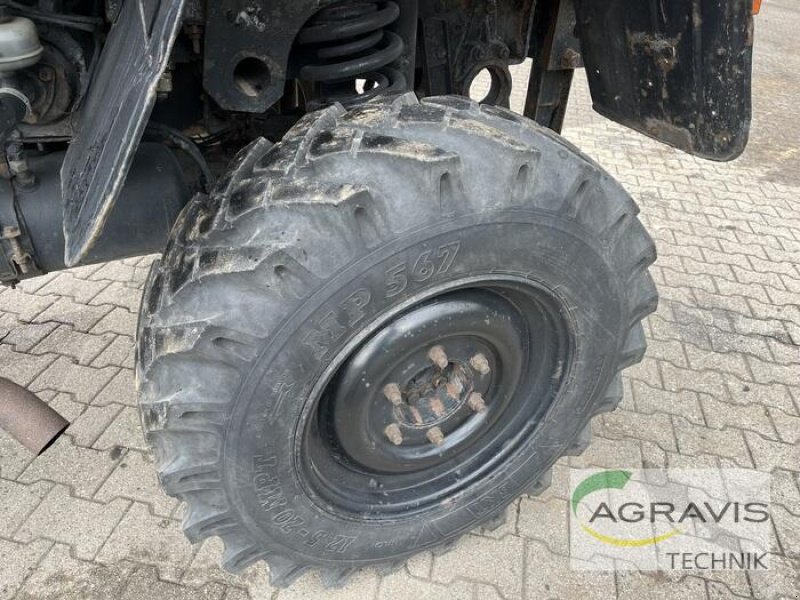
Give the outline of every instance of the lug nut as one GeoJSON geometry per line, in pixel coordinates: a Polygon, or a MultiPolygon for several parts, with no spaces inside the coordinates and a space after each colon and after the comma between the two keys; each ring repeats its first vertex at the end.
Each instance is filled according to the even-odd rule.
{"type": "Polygon", "coordinates": [[[386,436],[390,442],[397,446],[401,445],[403,442],[403,438],[401,430],[397,424],[391,424],[385,428],[384,432],[386,436]]]}
{"type": "Polygon", "coordinates": [[[394,383],[390,383],[383,388],[383,392],[385,396],[393,405],[398,406],[403,403],[402,393],[398,384],[394,383]]]}
{"type": "Polygon", "coordinates": [[[446,352],[442,346],[437,345],[431,348],[428,353],[428,357],[440,370],[444,370],[448,366],[449,362],[446,352]]]}
{"type": "Polygon", "coordinates": [[[468,405],[470,409],[477,413],[485,412],[487,408],[484,399],[480,393],[475,392],[469,395],[468,401],[468,405]]]}
{"type": "Polygon", "coordinates": [[[439,427],[434,427],[427,432],[426,436],[428,440],[432,443],[437,446],[441,446],[444,441],[444,435],[439,427]]]}
{"type": "Polygon", "coordinates": [[[479,353],[472,357],[470,361],[471,367],[477,371],[480,375],[486,375],[490,373],[491,369],[489,363],[487,359],[484,355],[479,353]]]}
{"type": "Polygon", "coordinates": [[[448,382],[445,387],[447,393],[452,399],[457,400],[459,399],[462,393],[464,388],[462,383],[458,378],[454,378],[453,380],[448,382]]]}

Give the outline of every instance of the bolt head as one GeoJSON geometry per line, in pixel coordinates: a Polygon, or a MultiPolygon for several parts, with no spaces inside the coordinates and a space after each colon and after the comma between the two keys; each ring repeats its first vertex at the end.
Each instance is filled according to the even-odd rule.
{"type": "Polygon", "coordinates": [[[383,392],[385,396],[393,405],[398,406],[402,404],[403,400],[402,393],[398,384],[394,383],[390,383],[383,387],[383,392]]]}
{"type": "Polygon", "coordinates": [[[388,440],[392,443],[397,446],[401,445],[403,442],[403,437],[402,432],[397,424],[391,424],[385,428],[384,433],[388,440]]]}
{"type": "Polygon", "coordinates": [[[428,353],[428,357],[440,370],[444,370],[448,366],[449,360],[445,351],[442,346],[437,345],[430,348],[428,353]]]}
{"type": "Polygon", "coordinates": [[[477,413],[484,413],[487,409],[485,402],[482,395],[479,393],[475,392],[469,395],[468,401],[468,405],[470,409],[477,413]]]}
{"type": "Polygon", "coordinates": [[[427,432],[426,436],[429,441],[433,444],[437,446],[441,446],[444,442],[444,435],[439,427],[434,427],[427,432]]]}
{"type": "Polygon", "coordinates": [[[470,366],[481,375],[486,375],[491,372],[491,368],[487,358],[483,354],[479,353],[471,358],[470,362],[470,366]]]}
{"type": "Polygon", "coordinates": [[[448,382],[445,387],[446,391],[449,396],[455,400],[459,399],[465,387],[457,377],[453,380],[448,382]]]}

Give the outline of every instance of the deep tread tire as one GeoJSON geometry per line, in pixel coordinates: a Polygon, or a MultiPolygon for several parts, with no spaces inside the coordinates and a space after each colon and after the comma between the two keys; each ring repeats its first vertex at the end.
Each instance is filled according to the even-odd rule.
{"type": "Polygon", "coordinates": [[[224,567],[235,572],[263,559],[269,563],[273,585],[285,586],[315,566],[327,584],[338,587],[360,566],[395,568],[418,549],[447,550],[468,526],[498,526],[497,517],[520,493],[540,494],[550,482],[552,464],[559,456],[580,454],[589,443],[591,417],[614,409],[623,396],[619,371],[641,360],[646,347],[641,320],[657,307],[657,291],[646,269],[656,259],[654,244],[637,219],[637,207],[627,193],[596,164],[558,136],[509,111],[454,97],[430,98],[420,102],[412,94],[377,100],[349,113],[337,106],[306,116],[278,146],[259,140],[243,151],[213,194],[196,198],[181,215],[162,261],[153,266],[140,317],[137,370],[141,415],[147,439],[155,450],[160,481],[167,492],[187,503],[186,534],[193,543],[217,535],[225,541],[224,567]],[[608,366],[598,371],[595,387],[573,410],[571,422],[558,424],[558,441],[548,446],[547,463],[502,485],[502,497],[474,511],[474,519],[440,536],[438,529],[420,530],[415,548],[402,548],[393,555],[377,556],[354,547],[340,556],[298,552],[278,532],[266,542],[236,501],[231,471],[248,465],[231,465],[226,450],[241,432],[231,430],[242,391],[260,357],[296,312],[331,280],[389,243],[396,243],[424,226],[471,215],[507,214],[511,212],[563,229],[592,247],[608,269],[619,327],[607,344],[608,366]]]}

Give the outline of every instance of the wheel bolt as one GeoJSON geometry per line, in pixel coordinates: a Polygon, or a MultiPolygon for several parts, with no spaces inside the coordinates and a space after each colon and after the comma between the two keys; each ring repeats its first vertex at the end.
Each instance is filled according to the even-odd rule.
{"type": "Polygon", "coordinates": [[[477,371],[480,375],[486,375],[490,373],[491,369],[489,363],[487,359],[484,355],[479,353],[472,357],[470,361],[471,367],[477,371]]]}
{"type": "Polygon", "coordinates": [[[428,357],[440,370],[444,370],[448,366],[449,362],[446,352],[442,346],[437,345],[431,348],[428,353],[428,357]]]}
{"type": "Polygon", "coordinates": [[[453,380],[448,382],[445,387],[447,393],[452,399],[457,400],[459,399],[464,388],[462,383],[458,378],[454,378],[453,380]]]}
{"type": "Polygon", "coordinates": [[[398,406],[402,404],[403,400],[402,393],[398,384],[394,383],[390,383],[383,388],[383,392],[385,396],[393,405],[398,406]]]}
{"type": "Polygon", "coordinates": [[[426,436],[428,440],[432,443],[437,446],[441,446],[444,442],[444,435],[439,427],[434,427],[427,432],[426,436]]]}
{"type": "Polygon", "coordinates": [[[480,393],[475,392],[469,395],[468,401],[468,405],[470,409],[477,413],[485,412],[487,408],[484,399],[480,393]]]}
{"type": "Polygon", "coordinates": [[[403,442],[403,438],[401,430],[397,424],[391,424],[385,428],[384,432],[386,436],[390,442],[397,446],[401,445],[403,442]]]}

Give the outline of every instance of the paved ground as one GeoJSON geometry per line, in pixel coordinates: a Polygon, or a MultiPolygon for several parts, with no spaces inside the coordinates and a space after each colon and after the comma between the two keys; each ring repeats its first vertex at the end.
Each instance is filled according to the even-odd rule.
{"type": "MultiPolygon", "coordinates": [[[[765,573],[685,573],[681,576],[585,574],[568,570],[565,463],[559,465],[552,490],[539,499],[521,498],[509,512],[508,525],[490,534],[475,531],[444,557],[419,556],[404,571],[382,578],[368,571],[326,598],[714,598],[800,598],[800,231],[800,133],[794,104],[800,96],[800,63],[796,43],[800,12],[794,0],[774,0],[759,19],[754,136],[748,153],[735,164],[718,165],[693,159],[629,133],[590,113],[585,86],[579,86],[566,134],[623,181],[642,205],[644,221],[658,239],[661,257],[654,270],[664,304],[648,323],[649,357],[626,375],[627,397],[620,411],[595,423],[595,444],[574,465],[702,467],[741,466],[773,473],[774,570],[765,573]]],[[[0,599],[222,599],[324,597],[316,579],[309,575],[289,591],[271,591],[262,566],[240,578],[228,578],[215,567],[220,549],[216,543],[191,548],[179,531],[180,506],[159,492],[134,409],[132,349],[137,307],[149,260],[144,259],[80,269],[35,281],[0,293],[0,373],[38,392],[74,422],[66,437],[44,457],[35,460],[0,434],[0,599]]]]}

